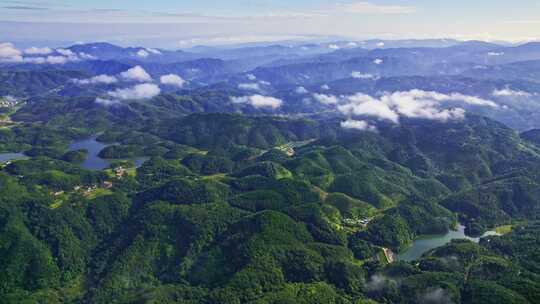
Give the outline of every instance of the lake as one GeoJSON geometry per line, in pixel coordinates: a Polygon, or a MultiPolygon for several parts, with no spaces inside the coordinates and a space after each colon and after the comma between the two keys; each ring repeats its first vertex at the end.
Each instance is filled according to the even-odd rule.
{"type": "Polygon", "coordinates": [[[10,161],[24,159],[28,158],[27,156],[22,153],[0,153],[0,163],[4,163],[10,161]]]}
{"type": "MultiPolygon", "coordinates": [[[[98,141],[94,138],[80,140],[72,142],[69,147],[69,151],[83,150],[83,149],[88,151],[88,155],[85,161],[80,165],[84,168],[90,170],[100,170],[107,169],[110,165],[113,160],[102,159],[98,156],[101,150],[113,144],[105,144],[98,141]]],[[[140,157],[131,160],[135,163],[136,167],[140,167],[148,158],[144,157],[140,157]]]]}
{"type": "Polygon", "coordinates": [[[457,231],[450,231],[446,234],[437,236],[432,236],[418,239],[414,241],[411,247],[397,256],[397,261],[413,261],[419,259],[422,255],[430,250],[443,246],[449,243],[453,240],[458,239],[466,239],[478,243],[481,238],[489,236],[500,235],[494,231],[489,231],[483,234],[481,237],[477,238],[470,237],[465,235],[465,226],[459,224],[457,231]]]}

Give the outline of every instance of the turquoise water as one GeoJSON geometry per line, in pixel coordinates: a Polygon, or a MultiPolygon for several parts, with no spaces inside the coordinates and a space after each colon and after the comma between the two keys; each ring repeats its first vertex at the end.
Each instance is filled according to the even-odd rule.
{"type": "Polygon", "coordinates": [[[466,239],[478,243],[480,240],[480,238],[489,236],[498,235],[495,231],[489,231],[485,233],[482,237],[476,238],[466,236],[464,232],[465,228],[463,225],[459,225],[457,231],[451,231],[446,234],[437,236],[432,236],[424,238],[420,238],[414,241],[411,247],[397,256],[397,261],[413,261],[418,259],[425,253],[431,250],[445,245],[456,239],[466,239]]]}
{"type": "MultiPolygon", "coordinates": [[[[98,156],[101,150],[111,145],[112,144],[105,144],[98,141],[94,138],[89,139],[81,140],[73,142],[69,147],[69,151],[81,150],[84,149],[88,151],[88,155],[85,161],[80,165],[84,168],[90,170],[101,170],[109,168],[111,160],[102,159],[98,156]]],[[[131,160],[135,163],[136,167],[139,167],[149,158],[141,157],[131,160]]]]}
{"type": "Polygon", "coordinates": [[[0,153],[0,163],[6,163],[4,162],[10,161],[24,159],[28,158],[27,156],[21,153],[0,153]]]}

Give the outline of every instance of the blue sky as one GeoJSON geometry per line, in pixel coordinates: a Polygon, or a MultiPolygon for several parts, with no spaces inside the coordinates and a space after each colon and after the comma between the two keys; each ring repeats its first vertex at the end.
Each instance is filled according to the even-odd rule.
{"type": "Polygon", "coordinates": [[[151,1],[105,0],[82,1],[52,0],[0,0],[0,41],[54,41],[58,42],[102,40],[124,44],[151,44],[164,47],[180,47],[192,44],[218,44],[264,40],[309,39],[316,37],[338,36],[354,39],[381,38],[389,39],[410,38],[445,38],[519,41],[540,39],[540,0],[458,0],[450,1],[416,0],[374,0],[368,1],[348,0],[338,1],[316,0],[201,0],[191,1],[155,0],[151,1]]]}

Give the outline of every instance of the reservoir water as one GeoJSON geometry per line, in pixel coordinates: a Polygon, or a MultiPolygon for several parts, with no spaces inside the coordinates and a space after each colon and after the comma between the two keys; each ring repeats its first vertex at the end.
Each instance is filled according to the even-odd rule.
{"type": "Polygon", "coordinates": [[[442,235],[420,238],[414,241],[411,247],[397,256],[397,261],[411,261],[419,259],[423,254],[431,250],[445,245],[456,239],[466,239],[478,243],[481,238],[489,236],[500,235],[494,231],[489,231],[483,234],[481,237],[477,238],[470,237],[465,235],[465,228],[461,223],[456,231],[450,231],[446,234],[442,235]]]}
{"type": "Polygon", "coordinates": [[[4,163],[10,161],[24,159],[28,158],[27,156],[22,153],[0,153],[0,163],[4,163]]]}
{"type": "MultiPolygon", "coordinates": [[[[90,170],[102,170],[107,168],[111,165],[111,160],[102,159],[98,156],[101,151],[112,144],[105,144],[98,141],[94,138],[79,140],[74,142],[69,145],[69,151],[81,150],[84,149],[88,151],[88,155],[85,161],[80,165],[84,168],[90,170]]],[[[136,167],[140,167],[148,158],[143,157],[139,157],[131,160],[135,163],[136,167]]]]}

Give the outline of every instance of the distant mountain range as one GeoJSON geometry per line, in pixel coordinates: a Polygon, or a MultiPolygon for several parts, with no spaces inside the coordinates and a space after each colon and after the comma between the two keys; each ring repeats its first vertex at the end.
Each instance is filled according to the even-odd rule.
{"type": "MultiPolygon", "coordinates": [[[[494,101],[507,110],[468,108],[467,110],[494,118],[520,130],[540,126],[531,109],[538,109],[537,97],[540,92],[540,42],[520,45],[497,44],[478,41],[434,40],[397,40],[340,41],[320,43],[251,45],[235,47],[198,47],[176,51],[139,47],[122,47],[107,43],[78,44],[64,49],[57,49],[47,56],[38,54],[26,55],[24,62],[0,62],[0,74],[4,83],[1,94],[30,98],[39,93],[63,96],[80,96],[105,95],[112,90],[131,87],[133,82],[117,81],[103,83],[98,81],[74,82],[74,79],[88,79],[98,76],[120,77],[123,72],[139,65],[159,86],[162,76],[175,75],[181,79],[181,86],[160,85],[162,92],[172,93],[182,89],[182,95],[197,95],[207,91],[224,93],[217,96],[245,96],[258,95],[283,99],[283,105],[274,113],[289,114],[328,112],[331,107],[316,102],[312,94],[321,94],[338,97],[361,93],[373,96],[394,92],[415,90],[430,91],[448,94],[457,93],[494,101]]],[[[229,97],[223,97],[220,103],[230,103],[229,97]]]]}

